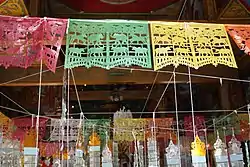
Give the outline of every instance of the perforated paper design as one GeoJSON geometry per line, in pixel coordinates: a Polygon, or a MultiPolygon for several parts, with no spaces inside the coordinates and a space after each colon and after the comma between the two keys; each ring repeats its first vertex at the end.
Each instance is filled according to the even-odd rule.
{"type": "Polygon", "coordinates": [[[113,67],[120,66],[128,66],[135,65],[147,68],[151,68],[153,66],[151,64],[149,32],[147,22],[123,21],[113,21],[109,20],[101,21],[92,21],[70,20],[69,24],[67,40],[66,47],[66,53],[65,68],[72,68],[80,66],[84,66],[88,68],[93,66],[98,67],[109,69],[113,67]]]}
{"type": "MultiPolygon", "coordinates": [[[[156,118],[155,121],[155,126],[156,130],[155,128],[156,137],[160,137],[167,138],[170,136],[171,131],[169,131],[169,128],[171,128],[173,122],[173,118],[156,118]]],[[[154,126],[154,120],[151,118],[146,118],[146,125],[145,125],[147,137],[152,137],[151,134],[152,136],[151,130],[154,126]]]]}
{"type": "MultiPolygon", "coordinates": [[[[62,128],[61,119],[51,119],[51,123],[50,138],[51,141],[58,141],[62,139],[62,128]]],[[[69,141],[76,141],[78,136],[78,132],[80,123],[80,119],[69,119],[69,134],[68,132],[69,141]]],[[[67,125],[65,122],[64,127],[64,131],[63,140],[66,141],[67,141],[67,125]]]]}
{"type": "Polygon", "coordinates": [[[151,22],[151,34],[153,53],[154,69],[157,70],[162,68],[168,65],[173,65],[176,67],[179,65],[185,65],[197,69],[202,66],[209,64],[213,64],[215,66],[222,64],[231,67],[237,68],[235,60],[227,34],[224,25],[216,24],[207,24],[191,23],[155,22],[151,22]]]}
{"type": "Polygon", "coordinates": [[[93,132],[97,133],[101,140],[102,141],[104,142],[106,139],[106,134],[109,133],[110,129],[110,125],[111,121],[108,119],[88,119],[86,120],[85,121],[85,129],[84,131],[85,139],[88,139],[89,137],[93,132]]]}
{"type": "Polygon", "coordinates": [[[227,25],[226,27],[227,31],[234,40],[238,47],[242,50],[244,50],[245,53],[249,55],[250,55],[250,27],[245,25],[227,25]]]}
{"type": "Polygon", "coordinates": [[[124,118],[121,118],[114,120],[114,140],[117,141],[136,141],[134,140],[140,141],[144,141],[145,137],[145,130],[146,120],[144,119],[136,119],[124,118]],[[135,138],[134,139],[133,132],[135,136],[135,138]]]}
{"type": "Polygon", "coordinates": [[[10,135],[13,130],[13,125],[14,127],[12,120],[6,116],[1,112],[0,113],[0,134],[1,132],[4,137],[5,137],[10,135]]]}
{"type": "Polygon", "coordinates": [[[52,19],[48,18],[44,19],[38,18],[24,18],[10,17],[0,16],[0,27],[1,25],[0,34],[0,64],[6,68],[10,66],[26,68],[32,65],[36,61],[43,59],[48,68],[52,71],[55,71],[57,61],[61,45],[66,29],[67,21],[62,19],[52,19]]]}
{"type": "Polygon", "coordinates": [[[190,136],[191,137],[195,134],[193,133],[197,134],[197,131],[199,136],[204,136],[205,134],[203,130],[204,128],[205,130],[205,121],[204,116],[195,116],[195,132],[193,132],[193,124],[192,117],[190,116],[185,116],[184,119],[184,127],[186,136],[190,136]]]}

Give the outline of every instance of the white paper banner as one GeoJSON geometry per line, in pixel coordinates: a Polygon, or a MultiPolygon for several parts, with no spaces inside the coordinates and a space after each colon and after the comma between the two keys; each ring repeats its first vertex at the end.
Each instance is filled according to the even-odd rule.
{"type": "MultiPolygon", "coordinates": [[[[61,119],[52,119],[51,122],[51,130],[50,139],[51,141],[55,141],[62,140],[62,134],[61,119]]],[[[69,131],[68,135],[69,137],[69,141],[76,141],[77,139],[79,127],[80,121],[80,119],[69,119],[69,131]]],[[[67,141],[67,120],[64,124],[64,141],[67,141]]],[[[82,125],[84,125],[83,120],[82,121],[82,125]]]]}

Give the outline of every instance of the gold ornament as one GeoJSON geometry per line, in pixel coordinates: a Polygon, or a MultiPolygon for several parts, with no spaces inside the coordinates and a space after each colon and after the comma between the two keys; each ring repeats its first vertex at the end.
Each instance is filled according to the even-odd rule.
{"type": "Polygon", "coordinates": [[[24,139],[24,147],[36,147],[36,130],[32,128],[26,132],[24,139]]]}
{"type": "Polygon", "coordinates": [[[90,142],[89,140],[89,146],[100,146],[100,142],[101,144],[100,139],[100,138],[96,132],[93,132],[91,136],[89,138],[90,142]]]}
{"type": "Polygon", "coordinates": [[[28,15],[28,13],[27,9],[23,0],[6,0],[0,4],[0,15],[17,16],[23,16],[28,15]]]}
{"type": "Polygon", "coordinates": [[[206,150],[205,145],[200,139],[198,135],[196,135],[194,142],[193,141],[191,145],[192,151],[191,149],[192,156],[205,156],[206,154],[206,150]]]}
{"type": "Polygon", "coordinates": [[[145,129],[146,121],[145,119],[139,119],[123,118],[119,118],[114,121],[114,140],[117,141],[132,141],[136,140],[139,141],[144,141],[145,137],[144,138],[145,133],[145,129]],[[132,133],[132,131],[134,133],[134,137],[132,133]]]}

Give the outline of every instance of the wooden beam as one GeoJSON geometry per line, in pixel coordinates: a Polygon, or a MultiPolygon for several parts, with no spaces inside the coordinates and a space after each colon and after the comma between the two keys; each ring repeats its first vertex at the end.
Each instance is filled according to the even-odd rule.
{"type": "MultiPolygon", "coordinates": [[[[139,71],[133,70],[121,70],[115,69],[107,70],[99,68],[89,68],[91,69],[83,68],[74,68],[73,71],[76,83],[76,85],[94,85],[117,84],[122,84],[126,83],[137,84],[152,84],[157,73],[152,70],[147,71],[143,71],[143,69],[139,68],[139,71]]],[[[39,68],[30,68],[26,69],[16,68],[10,68],[8,69],[0,68],[0,86],[39,86],[39,68]]],[[[221,77],[238,78],[238,73],[237,69],[230,68],[222,66],[215,67],[211,65],[207,65],[197,70],[191,68],[191,73],[194,74],[214,76],[221,77]]],[[[56,74],[49,71],[42,73],[42,85],[62,85],[62,81],[64,69],[61,67],[56,70],[56,74]]],[[[162,69],[171,73],[159,73],[156,83],[168,83],[169,80],[172,74],[173,69],[172,65],[162,69]]],[[[201,77],[192,77],[192,83],[219,82],[219,79],[213,79],[201,77]]],[[[188,83],[188,75],[176,75],[176,81],[180,83],[188,83]]],[[[186,66],[181,66],[176,69],[176,72],[188,73],[186,66]]],[[[73,84],[71,79],[71,84],[73,84]]]]}
{"type": "Polygon", "coordinates": [[[207,20],[212,21],[216,20],[218,16],[217,15],[217,11],[216,4],[215,0],[203,0],[204,12],[205,18],[207,18],[207,20]]]}
{"type": "MultiPolygon", "coordinates": [[[[110,97],[115,91],[79,91],[78,93],[80,101],[85,101],[100,100],[109,101],[111,100],[110,97]]],[[[117,92],[119,96],[122,96],[122,100],[132,100],[147,99],[147,97],[149,93],[150,90],[125,90],[123,91],[119,91],[117,92]]],[[[158,89],[154,91],[149,98],[152,99],[159,98],[163,91],[163,89],[158,89]]],[[[76,93],[75,92],[71,92],[70,95],[70,100],[76,101],[77,99],[76,93]]]]}
{"type": "Polygon", "coordinates": [[[39,16],[40,1],[41,0],[30,0],[29,11],[30,15],[33,16],[39,16]]]}

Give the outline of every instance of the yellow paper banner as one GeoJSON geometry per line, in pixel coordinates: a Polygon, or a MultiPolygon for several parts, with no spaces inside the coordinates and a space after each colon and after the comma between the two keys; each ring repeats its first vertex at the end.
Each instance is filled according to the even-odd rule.
{"type": "Polygon", "coordinates": [[[138,141],[144,141],[145,137],[145,128],[146,120],[144,119],[139,119],[123,118],[119,118],[114,121],[114,140],[117,141],[134,141],[135,139],[138,141]]]}
{"type": "Polygon", "coordinates": [[[179,65],[185,65],[197,69],[202,66],[209,64],[213,64],[215,66],[222,64],[230,67],[237,68],[236,62],[233,53],[229,39],[224,25],[220,24],[211,24],[189,23],[167,22],[151,22],[151,38],[152,42],[153,52],[154,69],[157,70],[162,68],[168,65],[173,65],[176,67],[179,65]]]}

